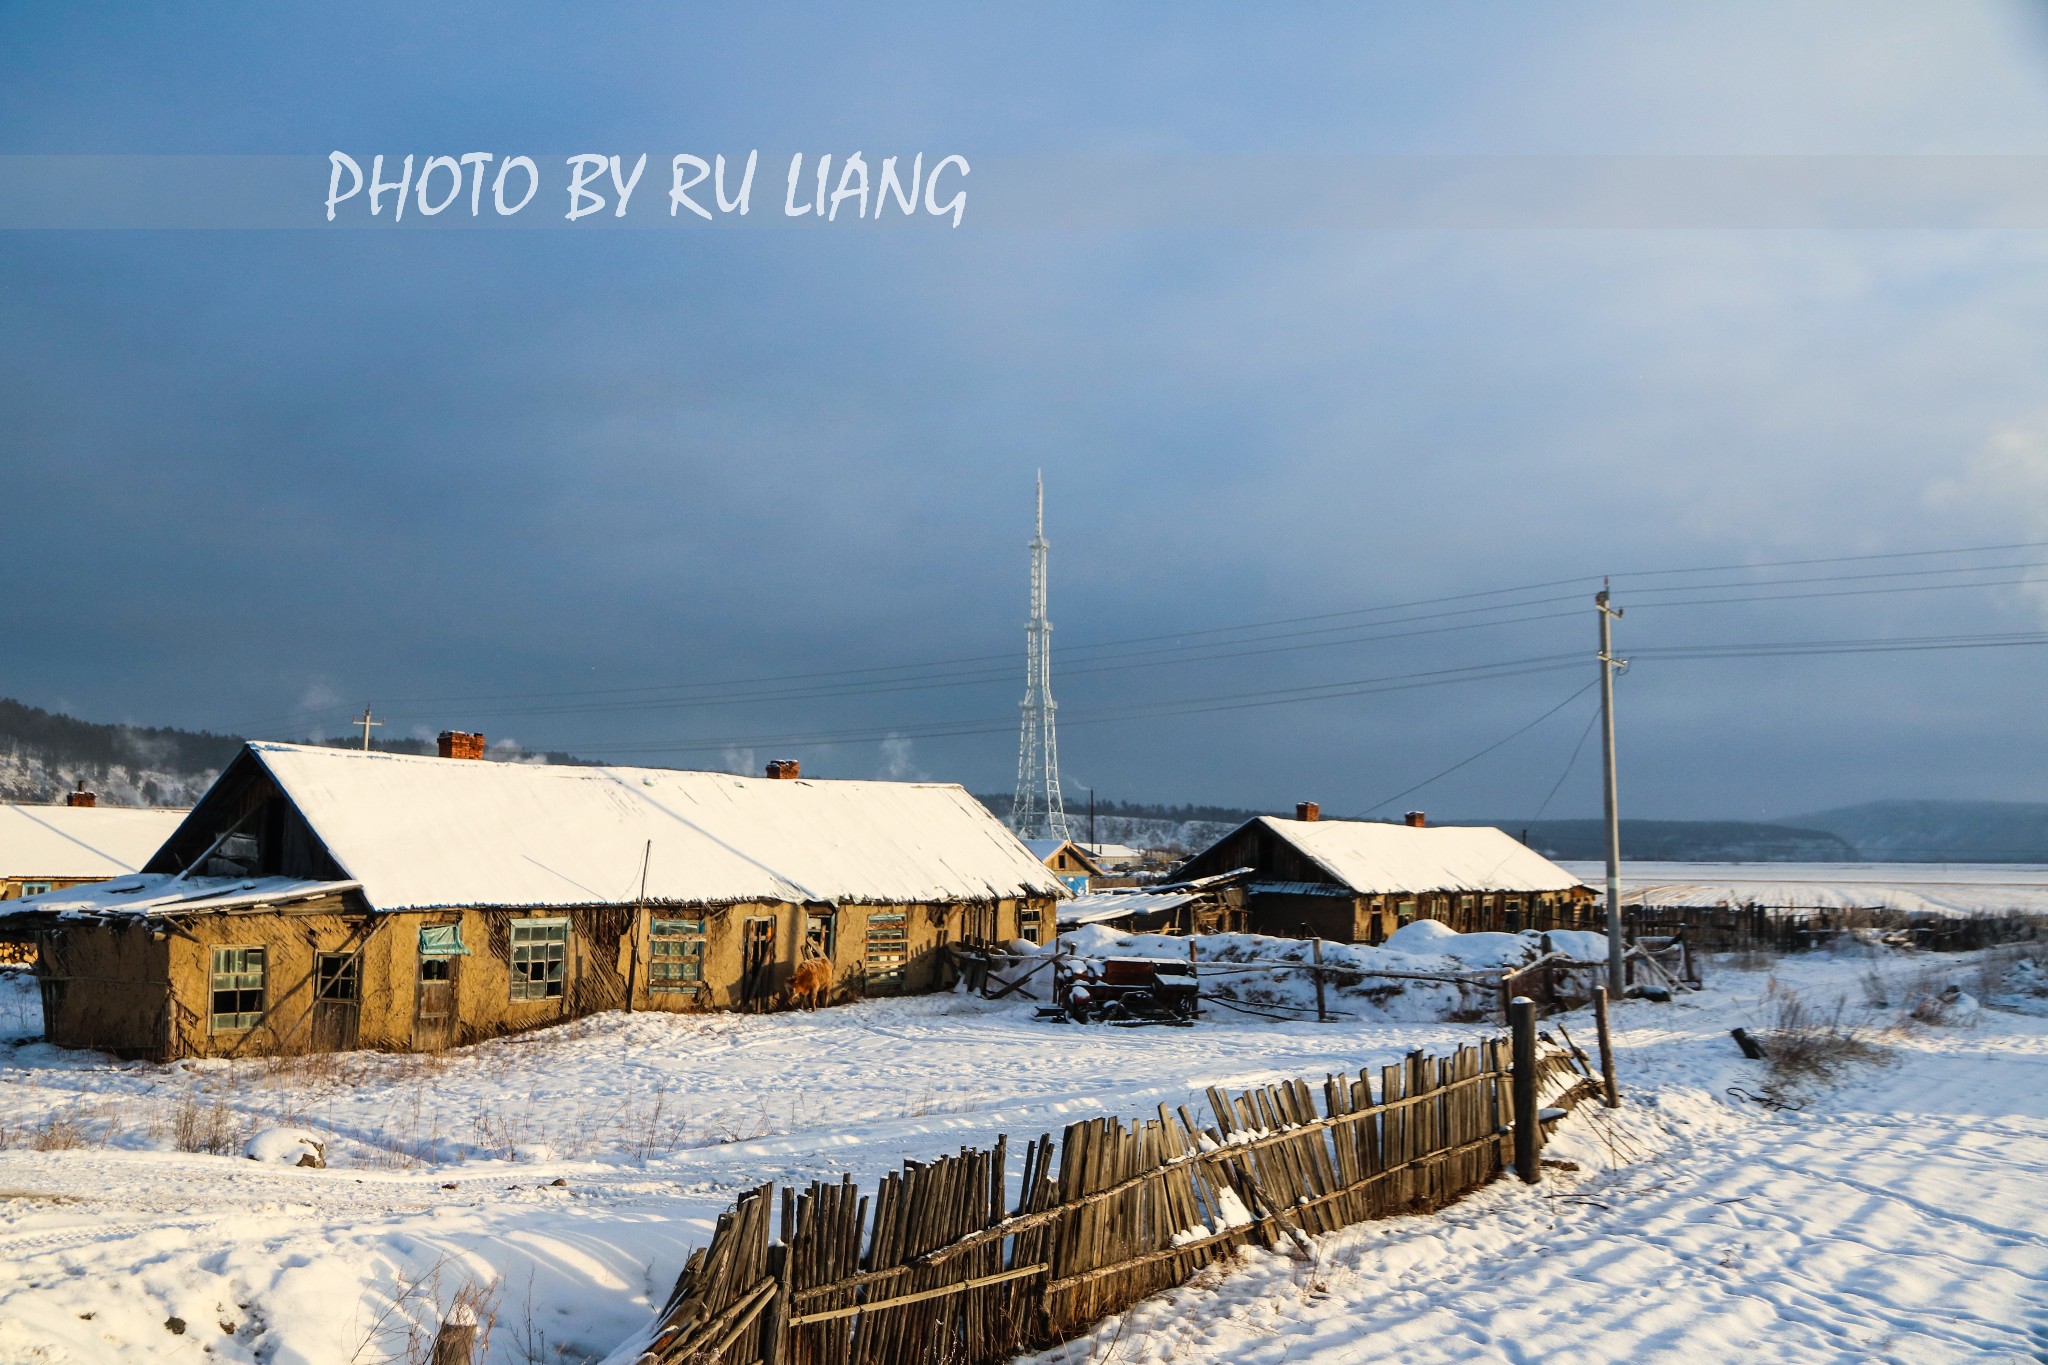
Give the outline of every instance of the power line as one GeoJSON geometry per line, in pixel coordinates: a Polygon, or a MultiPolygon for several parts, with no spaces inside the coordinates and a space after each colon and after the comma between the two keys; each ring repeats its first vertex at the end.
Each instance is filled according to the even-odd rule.
{"type": "Polygon", "coordinates": [[[1594,687],[1597,683],[1587,683],[1525,725],[1432,776],[1346,818],[1355,819],[1362,818],[1429,785],[1496,750],[1540,724],[1594,687]]]}
{"type": "MultiPolygon", "coordinates": [[[[931,674],[929,681],[956,679],[948,685],[966,685],[1008,677],[1008,669],[975,669],[966,673],[932,674],[932,670],[969,665],[1013,662],[1008,654],[990,654],[932,661],[685,683],[519,693],[454,694],[396,698],[398,705],[488,701],[544,700],[557,697],[642,697],[642,702],[619,702],[620,710],[655,704],[650,693],[703,692],[720,688],[754,688],[838,679],[868,678],[874,681],[827,691],[789,690],[773,693],[732,694],[726,701],[801,699],[875,691],[904,690],[902,674],[931,674]]],[[[1059,657],[1133,652],[1133,647],[1170,640],[1202,639],[1314,622],[1383,614],[1420,607],[1506,596],[1592,581],[1590,574],[1510,587],[1444,595],[1400,603],[1067,646],[1058,651],[1059,657]]],[[[1786,560],[1677,569],[1640,570],[1616,577],[1635,578],[1992,553],[2048,546],[2048,542],[2021,542],[2001,545],[1786,560]]],[[[1564,601],[1570,597],[1551,597],[1519,602],[1506,602],[1379,623],[1363,622],[1260,637],[1250,641],[1185,644],[1138,653],[1138,657],[1160,656],[1163,662],[1198,662],[1216,658],[1241,657],[1261,651],[1186,656],[1191,651],[1218,645],[1300,637],[1494,611],[1505,611],[1564,601]]],[[[1868,578],[1997,571],[2048,565],[2000,565],[1901,571],[1783,582],[1846,581],[1868,578]]],[[[230,728],[246,730],[276,723],[304,722],[341,714],[334,709],[289,713],[230,728]]],[[[1780,594],[1665,602],[1653,605],[1701,605],[1846,594],[1780,594]]],[[[1739,583],[1636,588],[1633,594],[1719,590],[1739,583]]],[[[1900,591],[1923,591],[1945,586],[1989,587],[2043,581],[2019,579],[1964,585],[1910,585],[1900,591]]],[[[503,715],[560,713],[544,708],[499,711],[503,715]]],[[[1328,643],[1365,643],[1380,636],[1328,643]]],[[[1143,666],[1135,663],[1105,666],[1117,668],[1143,666]]]]}
{"type": "Polygon", "coordinates": [[[1589,718],[1562,771],[1530,820],[1531,825],[1539,820],[1572,771],[1585,744],[1599,720],[1600,716],[1597,708],[1589,718]]]}

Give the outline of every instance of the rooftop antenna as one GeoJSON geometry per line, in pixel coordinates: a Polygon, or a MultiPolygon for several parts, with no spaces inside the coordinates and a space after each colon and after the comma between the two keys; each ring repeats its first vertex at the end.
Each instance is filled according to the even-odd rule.
{"type": "Polygon", "coordinates": [[[1021,714],[1017,783],[1011,819],[1021,839],[1072,838],[1060,793],[1055,726],[1056,705],[1051,694],[1049,637],[1052,629],[1048,616],[1047,561],[1049,546],[1043,530],[1043,470],[1038,475],[1035,537],[1031,540],[1031,616],[1027,628],[1027,684],[1021,714]]]}
{"type": "Polygon", "coordinates": [[[366,704],[365,710],[361,718],[351,723],[353,727],[359,727],[363,730],[362,750],[367,752],[371,749],[370,734],[370,729],[374,727],[381,727],[385,722],[373,720],[370,706],[366,704]]]}

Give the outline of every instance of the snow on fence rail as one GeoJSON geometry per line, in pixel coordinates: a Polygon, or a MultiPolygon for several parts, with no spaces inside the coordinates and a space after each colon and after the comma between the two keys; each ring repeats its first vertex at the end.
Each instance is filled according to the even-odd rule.
{"type": "MultiPolygon", "coordinates": [[[[1229,1258],[1254,1239],[1268,1248],[1364,1220],[1431,1211],[1502,1175],[1511,1158],[1514,1105],[1508,1043],[1497,1038],[1441,1058],[1418,1054],[1382,1070],[1376,1090],[1367,1074],[1326,1078],[1320,1111],[1310,1085],[1297,1079],[1239,1095],[1208,1091],[1216,1124],[1201,1128],[1185,1107],[1128,1124],[1111,1117],[1079,1122],[1027,1144],[1016,1201],[1007,1199],[1008,1139],[927,1162],[908,1162],[867,1196],[850,1182],[752,1190],[720,1217],[710,1243],[690,1256],[640,1365],[872,1365],[911,1358],[981,1365],[1073,1338],[1103,1318],[1229,1258]],[[770,1241],[771,1213],[780,1202],[779,1238],[770,1241]]],[[[1568,1053],[1545,1047],[1535,1066],[1540,1118],[1549,1123],[1596,1090],[1568,1053]]]]}

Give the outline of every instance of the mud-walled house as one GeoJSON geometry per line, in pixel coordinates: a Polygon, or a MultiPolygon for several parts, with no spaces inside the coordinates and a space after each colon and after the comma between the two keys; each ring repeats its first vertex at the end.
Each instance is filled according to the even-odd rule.
{"type": "Polygon", "coordinates": [[[935,784],[805,780],[791,762],[766,779],[690,771],[483,762],[480,736],[447,734],[439,758],[272,743],[250,743],[138,875],[12,904],[0,934],[34,938],[49,1041],[156,1058],[352,1049],[432,1050],[602,1011],[770,1007],[780,1002],[800,961],[823,961],[832,998],[929,990],[944,983],[947,943],[1051,938],[1062,883],[961,787],[935,784]]]}
{"type": "Polygon", "coordinates": [[[1438,920],[1461,932],[1592,927],[1593,894],[1579,879],[1501,830],[1487,827],[1429,827],[1422,812],[1410,813],[1403,824],[1322,819],[1316,802],[1299,804],[1295,819],[1258,816],[1185,863],[1176,876],[1187,880],[1243,870],[1248,928],[1254,933],[1321,938],[1344,942],[1381,943],[1403,924],[1419,918],[1438,920]]]}

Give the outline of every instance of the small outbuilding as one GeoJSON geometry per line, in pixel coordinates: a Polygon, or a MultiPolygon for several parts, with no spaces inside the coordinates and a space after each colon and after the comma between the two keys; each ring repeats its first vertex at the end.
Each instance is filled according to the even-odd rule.
{"type": "Polygon", "coordinates": [[[1094,881],[1104,875],[1103,866],[1072,839],[1025,839],[1025,844],[1044,865],[1054,871],[1068,888],[1077,894],[1085,892],[1094,881]]]}
{"type": "Polygon", "coordinates": [[[943,984],[948,943],[1049,941],[1065,886],[962,787],[938,784],[801,779],[792,763],[768,778],[656,769],[484,762],[478,736],[449,735],[438,758],[275,743],[250,743],[136,875],[21,902],[0,918],[0,936],[35,939],[48,1040],[156,1059],[346,1049],[433,1050],[601,1011],[766,1007],[779,1002],[800,962],[822,960],[833,996],[921,991],[943,984]]]}
{"type": "Polygon", "coordinates": [[[1184,864],[1176,878],[1186,880],[1244,869],[1247,922],[1250,932],[1376,944],[1413,919],[1436,919],[1461,932],[1594,927],[1594,894],[1573,875],[1499,829],[1484,827],[1429,827],[1421,812],[1411,813],[1403,824],[1321,819],[1316,803],[1301,803],[1293,820],[1270,816],[1251,819],[1184,864]]]}

